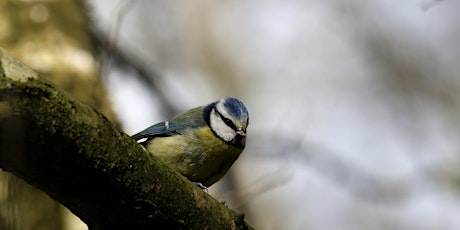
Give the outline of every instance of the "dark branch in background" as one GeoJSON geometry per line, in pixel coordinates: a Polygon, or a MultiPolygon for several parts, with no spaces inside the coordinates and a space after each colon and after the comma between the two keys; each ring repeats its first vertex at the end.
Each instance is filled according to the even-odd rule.
{"type": "Polygon", "coordinates": [[[9,57],[0,48],[0,168],[10,172],[39,188],[66,206],[93,229],[152,229],[160,227],[175,229],[248,229],[243,216],[229,209],[192,184],[183,177],[161,163],[101,114],[90,107],[72,99],[49,84],[38,79],[36,73],[9,57]]]}
{"type": "MultiPolygon", "coordinates": [[[[111,47],[113,46],[108,44],[111,43],[101,35],[96,36],[99,46],[100,44],[101,50],[101,55],[102,67],[103,65],[106,73],[110,68],[120,69],[120,71],[134,72],[126,77],[137,76],[142,83],[150,88],[152,93],[156,96],[155,100],[159,102],[163,112],[166,116],[170,116],[175,114],[179,111],[171,103],[171,98],[167,97],[171,95],[167,95],[160,88],[160,83],[155,79],[159,79],[158,74],[156,73],[148,72],[141,64],[134,61],[123,52],[117,48],[111,47]]],[[[102,73],[106,76],[108,74],[102,73]]]]}
{"type": "Polygon", "coordinates": [[[169,117],[178,113],[180,111],[173,105],[172,100],[177,100],[176,96],[171,98],[171,94],[161,89],[161,83],[157,81],[161,78],[159,74],[146,67],[146,63],[137,60],[131,55],[124,51],[117,45],[118,41],[121,24],[124,18],[130,11],[135,3],[135,1],[125,1],[124,3],[120,3],[119,10],[116,18],[117,22],[115,26],[113,34],[102,32],[93,25],[92,32],[95,44],[100,48],[100,52],[101,57],[100,61],[103,68],[103,75],[107,76],[106,72],[111,68],[123,71],[131,72],[134,74],[126,75],[127,77],[136,76],[145,85],[149,87],[156,98],[154,99],[160,103],[161,111],[164,113],[165,117],[169,117]]]}

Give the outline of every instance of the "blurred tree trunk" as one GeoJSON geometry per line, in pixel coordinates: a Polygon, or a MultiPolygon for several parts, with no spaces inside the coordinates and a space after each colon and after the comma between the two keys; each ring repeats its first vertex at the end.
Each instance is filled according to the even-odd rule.
{"type": "MultiPolygon", "coordinates": [[[[89,30],[89,20],[86,14],[86,10],[83,2],[78,0],[39,1],[6,0],[8,1],[0,1],[0,46],[39,72],[41,76],[52,82],[76,98],[100,110],[111,119],[114,119],[99,73],[97,60],[96,47],[89,30]]],[[[66,213],[65,207],[50,198],[45,194],[14,176],[0,170],[0,229],[44,229],[48,230],[59,229],[66,229],[64,220],[66,213]]],[[[85,226],[79,225],[79,229],[85,226]]]]}

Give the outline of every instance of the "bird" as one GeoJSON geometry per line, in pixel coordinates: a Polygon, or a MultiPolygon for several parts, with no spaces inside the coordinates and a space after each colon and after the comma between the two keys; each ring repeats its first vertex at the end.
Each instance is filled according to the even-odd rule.
{"type": "Polygon", "coordinates": [[[238,99],[231,97],[227,97],[211,103],[188,110],[160,123],[153,125],[138,133],[133,135],[132,138],[137,141],[150,153],[159,158],[168,165],[203,189],[206,189],[222,178],[244,150],[246,142],[246,134],[249,123],[249,114],[245,105],[238,99]]]}

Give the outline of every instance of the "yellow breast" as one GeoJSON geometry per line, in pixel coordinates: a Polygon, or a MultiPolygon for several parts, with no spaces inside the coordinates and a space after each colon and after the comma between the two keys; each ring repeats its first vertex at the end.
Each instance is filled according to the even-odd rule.
{"type": "Polygon", "coordinates": [[[208,126],[205,126],[200,128],[187,131],[180,135],[175,135],[167,137],[158,137],[149,141],[146,147],[149,152],[158,157],[193,182],[199,182],[206,186],[210,186],[221,178],[228,170],[233,163],[239,156],[243,149],[232,146],[224,142],[215,136],[208,126]]]}

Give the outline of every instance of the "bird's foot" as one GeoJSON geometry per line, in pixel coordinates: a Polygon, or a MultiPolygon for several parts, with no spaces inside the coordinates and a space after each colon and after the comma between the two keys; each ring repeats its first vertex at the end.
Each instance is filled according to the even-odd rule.
{"type": "Polygon", "coordinates": [[[208,193],[208,188],[201,183],[199,182],[193,182],[195,185],[202,189],[206,192],[208,193]]]}

